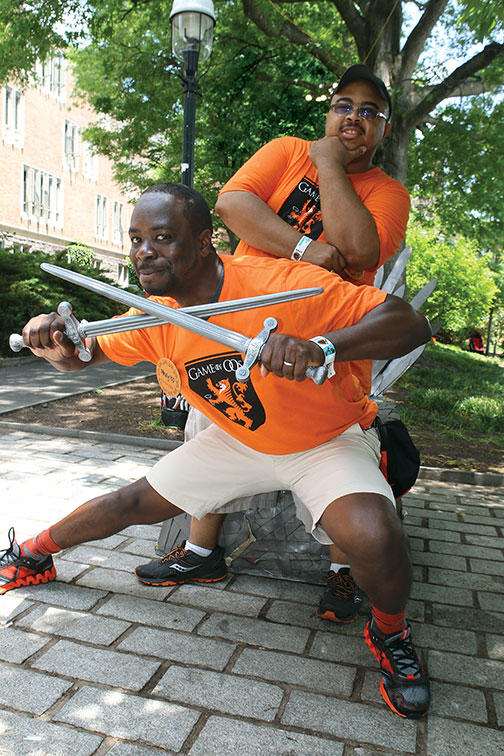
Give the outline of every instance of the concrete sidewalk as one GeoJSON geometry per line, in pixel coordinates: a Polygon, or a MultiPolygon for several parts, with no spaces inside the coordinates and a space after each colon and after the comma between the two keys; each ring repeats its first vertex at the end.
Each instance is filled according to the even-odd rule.
{"type": "MultiPolygon", "coordinates": [[[[496,756],[504,753],[504,489],[421,480],[404,500],[405,522],[413,550],[414,584],[408,611],[417,644],[432,678],[433,701],[429,718],[417,723],[392,715],[378,694],[379,668],[361,638],[368,607],[355,624],[338,626],[312,616],[321,588],[307,584],[234,574],[214,587],[184,586],[154,589],[140,585],[131,573],[134,566],[152,558],[159,527],[132,527],[106,540],[70,549],[56,559],[58,578],[55,583],[9,592],[0,598],[0,755],[11,756],[153,756],[161,754],[204,756],[496,756]]],[[[141,477],[162,452],[153,448],[24,432],[3,426],[0,444],[0,548],[6,547],[8,526],[13,525],[20,540],[41,530],[87,499],[141,477]]]]}

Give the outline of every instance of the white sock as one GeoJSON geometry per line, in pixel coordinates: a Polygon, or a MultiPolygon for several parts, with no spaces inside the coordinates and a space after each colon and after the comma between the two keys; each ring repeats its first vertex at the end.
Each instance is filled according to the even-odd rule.
{"type": "Polygon", "coordinates": [[[330,565],[330,570],[336,573],[342,568],[346,568],[350,569],[350,565],[337,563],[332,562],[330,565]]]}
{"type": "Polygon", "coordinates": [[[193,552],[202,557],[207,557],[211,554],[212,550],[207,548],[201,547],[192,543],[187,539],[184,548],[193,552]]]}

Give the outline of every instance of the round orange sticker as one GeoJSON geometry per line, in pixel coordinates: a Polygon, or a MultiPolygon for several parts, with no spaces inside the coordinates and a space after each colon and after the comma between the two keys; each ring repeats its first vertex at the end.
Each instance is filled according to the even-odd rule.
{"type": "Polygon", "coordinates": [[[181,380],[177,369],[173,362],[167,358],[163,358],[158,361],[156,368],[156,374],[158,382],[161,388],[166,395],[173,397],[177,396],[180,392],[181,386],[181,380]]]}

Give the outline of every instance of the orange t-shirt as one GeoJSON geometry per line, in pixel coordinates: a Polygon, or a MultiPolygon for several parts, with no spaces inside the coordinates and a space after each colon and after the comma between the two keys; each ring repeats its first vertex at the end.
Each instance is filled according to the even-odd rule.
{"type": "MultiPolygon", "coordinates": [[[[231,191],[248,191],[258,196],[274,210],[276,214],[303,234],[315,240],[326,241],[323,228],[318,187],[318,171],[308,156],[312,142],[293,137],[282,137],[273,140],[262,147],[238,170],[224,186],[220,193],[231,191]]],[[[360,279],[349,278],[343,272],[342,277],[357,285],[372,285],[376,270],[396,252],[405,235],[410,206],[410,199],[407,189],[400,183],[376,167],[362,173],[346,174],[354,190],[374,219],[379,239],[380,253],[377,265],[365,271],[360,279]]],[[[354,374],[360,380],[365,392],[369,393],[371,386],[371,361],[354,362],[354,374]]],[[[240,240],[235,252],[235,256],[249,255],[279,259],[240,240]]],[[[345,224],[352,219],[344,219],[345,224]]]]}
{"type": "MultiPolygon", "coordinates": [[[[232,191],[246,191],[255,194],[273,209],[277,215],[305,235],[315,240],[325,241],[320,206],[320,196],[318,188],[318,171],[308,156],[312,142],[293,137],[282,137],[273,140],[262,147],[240,168],[222,188],[221,193],[232,191]]],[[[372,285],[375,271],[396,252],[404,237],[409,214],[410,200],[407,189],[398,181],[392,178],[375,166],[364,173],[346,174],[356,193],[372,216],[376,225],[380,246],[379,261],[375,267],[364,272],[364,276],[358,280],[351,279],[353,283],[372,285]]],[[[275,257],[240,240],[234,256],[249,255],[275,257]]],[[[346,219],[342,222],[351,223],[351,219],[346,219]]]]}
{"type": "MultiPolygon", "coordinates": [[[[235,370],[243,361],[243,356],[236,351],[173,325],[168,324],[147,329],[118,333],[97,337],[101,347],[110,360],[129,366],[146,359],[155,364],[164,357],[171,359],[179,370],[183,394],[189,403],[240,442],[262,453],[287,454],[315,447],[340,434],[354,423],[360,423],[363,428],[369,427],[377,412],[376,405],[367,398],[351,371],[349,362],[335,363],[336,375],[319,387],[309,379],[299,382],[278,378],[273,373],[263,378],[256,364],[247,382],[236,381],[235,370]]],[[[311,298],[211,317],[209,321],[251,337],[259,334],[268,315],[278,320],[277,332],[305,339],[354,324],[366,313],[384,301],[387,294],[371,287],[356,287],[325,271],[307,263],[294,264],[286,260],[236,258],[224,255],[220,258],[225,266],[221,300],[322,285],[324,292],[311,298]]],[[[170,297],[151,298],[173,307],[179,307],[170,297]]],[[[131,308],[126,315],[137,314],[138,310],[131,308]]]]}

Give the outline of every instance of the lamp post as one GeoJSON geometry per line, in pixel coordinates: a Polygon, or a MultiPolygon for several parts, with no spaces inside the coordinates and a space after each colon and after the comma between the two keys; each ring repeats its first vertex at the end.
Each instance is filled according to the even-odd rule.
{"type": "Polygon", "coordinates": [[[172,32],[172,53],[183,63],[184,73],[182,78],[184,97],[183,144],[181,172],[182,172],[182,184],[189,187],[193,186],[196,97],[199,91],[197,76],[198,64],[204,62],[210,57],[213,41],[213,30],[215,23],[215,16],[212,0],[174,0],[170,17],[172,32]]]}

